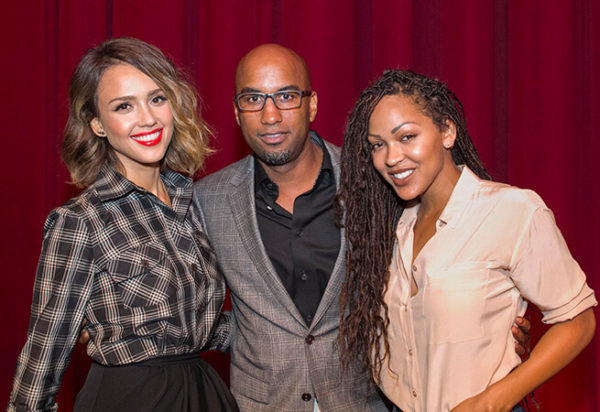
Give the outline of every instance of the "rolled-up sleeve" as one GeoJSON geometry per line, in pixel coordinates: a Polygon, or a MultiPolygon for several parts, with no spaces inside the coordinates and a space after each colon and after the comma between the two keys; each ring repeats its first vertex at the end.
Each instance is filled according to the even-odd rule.
{"type": "Polygon", "coordinates": [[[529,222],[524,225],[520,243],[515,254],[514,265],[511,275],[522,296],[537,306],[543,313],[543,322],[551,324],[568,320],[573,318],[585,310],[597,304],[594,292],[586,283],[586,276],[572,256],[550,210],[544,206],[536,208],[531,214],[529,222]]]}

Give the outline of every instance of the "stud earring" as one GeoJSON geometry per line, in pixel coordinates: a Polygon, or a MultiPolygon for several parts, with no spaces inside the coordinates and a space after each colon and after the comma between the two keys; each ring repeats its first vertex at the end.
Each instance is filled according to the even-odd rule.
{"type": "Polygon", "coordinates": [[[102,130],[99,130],[98,132],[97,130],[97,134],[101,136],[104,136],[105,134],[106,133],[102,130]]]}

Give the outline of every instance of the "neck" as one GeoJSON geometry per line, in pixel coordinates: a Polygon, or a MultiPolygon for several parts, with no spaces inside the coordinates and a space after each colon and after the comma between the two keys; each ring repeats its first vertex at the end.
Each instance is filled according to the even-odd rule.
{"type": "Polygon", "coordinates": [[[156,165],[132,168],[123,167],[122,174],[133,183],[151,193],[168,206],[171,207],[171,202],[170,197],[164,185],[160,176],[160,165],[156,165]]]}
{"type": "Polygon", "coordinates": [[[460,169],[452,162],[448,162],[442,171],[426,192],[421,195],[420,202],[419,214],[421,217],[426,216],[433,216],[437,219],[441,214],[443,210],[446,206],[457,183],[461,174],[460,169]]]}

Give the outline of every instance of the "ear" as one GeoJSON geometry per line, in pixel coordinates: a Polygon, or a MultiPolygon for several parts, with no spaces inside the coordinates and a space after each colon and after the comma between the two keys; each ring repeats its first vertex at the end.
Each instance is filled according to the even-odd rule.
{"type": "Polygon", "coordinates": [[[239,119],[240,113],[237,106],[236,102],[234,100],[233,105],[234,109],[234,113],[238,126],[242,126],[240,124],[240,117],[239,119]]]}
{"type": "Polygon", "coordinates": [[[310,114],[309,119],[311,123],[315,118],[317,113],[318,105],[318,97],[316,91],[312,91],[312,93],[310,97],[309,98],[309,112],[310,114]]]}
{"type": "Polygon", "coordinates": [[[457,131],[456,126],[452,120],[446,118],[445,122],[445,126],[444,130],[442,134],[442,143],[446,149],[450,149],[454,146],[457,136],[457,131]]]}
{"type": "Polygon", "coordinates": [[[104,130],[100,121],[97,117],[94,117],[90,122],[90,126],[92,130],[98,137],[102,138],[106,137],[106,133],[104,130]]]}

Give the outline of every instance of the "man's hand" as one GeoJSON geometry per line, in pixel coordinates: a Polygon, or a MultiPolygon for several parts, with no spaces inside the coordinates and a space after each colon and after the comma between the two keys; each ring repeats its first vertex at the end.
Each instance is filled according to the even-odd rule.
{"type": "Polygon", "coordinates": [[[89,334],[85,328],[86,323],[87,323],[85,319],[84,319],[81,325],[81,329],[79,337],[79,342],[83,344],[87,344],[88,343],[90,339],[90,335],[89,334]]]}
{"type": "Polygon", "coordinates": [[[515,321],[515,325],[512,326],[511,330],[514,337],[517,341],[515,344],[515,350],[518,355],[522,358],[526,358],[529,356],[530,348],[530,342],[531,338],[530,334],[531,324],[528,320],[522,317],[518,316],[515,321]]]}

